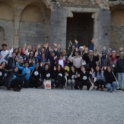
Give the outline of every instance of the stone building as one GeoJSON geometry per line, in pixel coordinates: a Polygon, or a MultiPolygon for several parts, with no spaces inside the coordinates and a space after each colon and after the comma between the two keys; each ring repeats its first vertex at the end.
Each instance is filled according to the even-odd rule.
{"type": "Polygon", "coordinates": [[[109,47],[113,47],[111,48],[116,49],[124,44],[124,0],[0,0],[0,45],[5,40],[10,47],[13,43],[16,47],[21,46],[25,43],[35,46],[38,43],[44,44],[42,43],[49,42],[52,46],[53,42],[59,43],[65,49],[70,39],[71,40],[77,39],[80,45],[89,45],[93,36],[95,38],[95,42],[98,46],[100,51],[103,45],[109,47]]]}

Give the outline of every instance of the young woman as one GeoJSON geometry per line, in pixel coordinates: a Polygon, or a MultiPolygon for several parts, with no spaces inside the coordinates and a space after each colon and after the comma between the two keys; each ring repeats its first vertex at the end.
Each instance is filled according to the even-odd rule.
{"type": "Polygon", "coordinates": [[[94,80],[94,85],[97,86],[97,90],[99,90],[99,86],[103,92],[103,89],[105,84],[104,71],[100,69],[101,68],[97,65],[94,72],[93,68],[91,69],[92,71],[92,77],[94,80]]]}
{"type": "Polygon", "coordinates": [[[81,66],[81,70],[80,74],[78,74],[74,77],[78,79],[78,86],[81,91],[84,85],[88,86],[87,87],[87,89],[88,91],[91,85],[90,80],[89,82],[89,78],[92,76],[88,73],[90,72],[87,72],[84,66],[81,66]]]}
{"type": "Polygon", "coordinates": [[[64,76],[65,72],[61,65],[57,65],[57,68],[55,65],[54,68],[53,76],[55,80],[55,84],[57,88],[59,87],[63,88],[63,87],[65,84],[65,80],[64,76]]]}
{"type": "Polygon", "coordinates": [[[46,63],[44,66],[42,76],[42,80],[44,81],[51,80],[51,85],[53,88],[54,83],[54,79],[52,79],[52,70],[49,63],[46,63]]]}
{"type": "Polygon", "coordinates": [[[68,77],[67,76],[68,82],[68,86],[72,87],[70,88],[73,89],[74,89],[74,87],[76,83],[75,77],[76,75],[76,70],[74,66],[71,66],[71,70],[68,77]]]}
{"type": "Polygon", "coordinates": [[[109,65],[108,67],[104,67],[104,74],[106,81],[106,85],[105,85],[107,89],[107,90],[111,92],[116,90],[116,81],[114,75],[114,74],[111,69],[109,65]]]}
{"type": "Polygon", "coordinates": [[[37,88],[43,84],[43,82],[44,81],[40,80],[40,75],[42,75],[42,65],[37,62],[36,64],[36,68],[34,69],[30,78],[30,87],[34,87],[37,88]]]}

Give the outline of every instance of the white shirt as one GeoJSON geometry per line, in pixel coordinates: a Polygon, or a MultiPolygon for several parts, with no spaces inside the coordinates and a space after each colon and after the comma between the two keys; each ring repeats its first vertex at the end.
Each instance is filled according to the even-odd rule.
{"type": "Polygon", "coordinates": [[[58,64],[62,66],[64,69],[64,61],[62,60],[58,60],[58,64]]]}
{"type": "Polygon", "coordinates": [[[4,50],[6,51],[2,50],[0,53],[0,54],[2,57],[0,60],[0,65],[2,62],[6,62],[8,65],[8,61],[4,59],[7,55],[8,55],[8,53],[10,58],[12,56],[13,48],[10,50],[10,54],[9,54],[9,50],[4,50]]]}

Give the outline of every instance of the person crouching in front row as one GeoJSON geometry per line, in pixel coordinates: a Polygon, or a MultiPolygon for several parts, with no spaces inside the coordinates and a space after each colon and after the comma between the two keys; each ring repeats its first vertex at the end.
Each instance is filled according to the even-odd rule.
{"type": "Polygon", "coordinates": [[[35,66],[35,61],[34,59],[31,67],[29,67],[29,62],[26,61],[24,65],[25,66],[20,66],[20,64],[18,61],[17,64],[18,69],[22,70],[22,74],[26,74],[25,73],[28,75],[24,76],[24,88],[28,88],[29,86],[30,81],[31,71],[33,71],[35,69],[36,65],[35,66]]]}
{"type": "Polygon", "coordinates": [[[54,84],[54,79],[52,79],[52,70],[49,63],[46,63],[44,66],[44,67],[42,75],[42,80],[45,81],[50,80],[51,81],[51,85],[53,88],[54,84]]]}
{"type": "Polygon", "coordinates": [[[61,65],[56,66],[58,67],[54,66],[53,78],[55,79],[55,84],[57,89],[59,87],[64,88],[65,84],[65,76],[64,78],[65,74],[65,71],[62,67],[61,65]]]}
{"type": "Polygon", "coordinates": [[[111,69],[109,65],[108,67],[104,67],[104,74],[106,81],[106,85],[105,85],[107,89],[107,90],[111,92],[116,90],[116,81],[114,75],[114,74],[111,69]]]}
{"type": "Polygon", "coordinates": [[[89,82],[89,78],[91,78],[91,74],[88,73],[90,72],[87,72],[84,66],[81,66],[81,70],[79,75],[79,73],[74,77],[78,79],[78,82],[77,83],[80,90],[82,90],[83,86],[86,85],[87,86],[87,90],[89,90],[91,85],[90,80],[89,82]]]}
{"type": "Polygon", "coordinates": [[[105,80],[104,75],[104,71],[100,69],[101,68],[97,65],[95,69],[95,72],[93,68],[91,68],[92,76],[92,77],[94,80],[94,85],[97,86],[97,90],[99,90],[100,87],[102,92],[104,90],[105,80]]]}
{"type": "Polygon", "coordinates": [[[68,85],[67,83],[68,87],[70,87],[70,89],[74,89],[76,82],[75,78],[76,72],[76,70],[74,66],[71,66],[71,68],[68,78],[67,76],[68,82],[67,80],[68,85]]]}
{"type": "Polygon", "coordinates": [[[30,78],[30,86],[31,88],[35,87],[36,88],[40,87],[43,83],[43,80],[40,79],[40,75],[42,75],[42,63],[38,63],[37,61],[36,66],[36,68],[34,69],[30,78]]]}

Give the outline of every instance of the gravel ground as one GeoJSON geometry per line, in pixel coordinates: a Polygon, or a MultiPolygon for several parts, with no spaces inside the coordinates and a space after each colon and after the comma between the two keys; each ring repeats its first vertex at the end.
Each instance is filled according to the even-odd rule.
{"type": "Polygon", "coordinates": [[[117,91],[112,93],[104,91],[91,91],[81,90],[83,91],[77,90],[61,90],[55,89],[51,90],[37,89],[24,89],[23,88],[21,92],[8,91],[2,88],[0,88],[0,124],[124,124],[124,92],[120,91],[117,91]]]}

